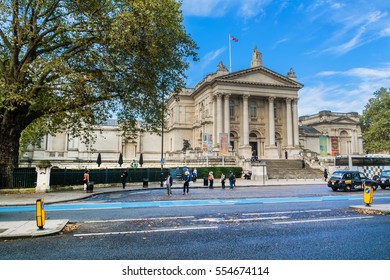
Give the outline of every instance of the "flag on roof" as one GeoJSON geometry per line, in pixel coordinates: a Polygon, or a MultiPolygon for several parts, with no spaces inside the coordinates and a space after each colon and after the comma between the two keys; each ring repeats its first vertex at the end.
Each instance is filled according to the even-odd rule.
{"type": "Polygon", "coordinates": [[[238,42],[238,39],[234,37],[231,35],[230,36],[230,40],[232,40],[236,42],[238,42]]]}

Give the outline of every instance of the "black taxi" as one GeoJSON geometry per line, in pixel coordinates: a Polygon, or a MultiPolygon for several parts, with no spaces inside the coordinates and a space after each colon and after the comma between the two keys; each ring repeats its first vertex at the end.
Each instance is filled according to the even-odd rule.
{"type": "Polygon", "coordinates": [[[378,183],[382,189],[387,189],[385,188],[390,187],[390,170],[383,170],[381,174],[378,178],[377,181],[378,183]]]}
{"type": "Polygon", "coordinates": [[[375,191],[378,186],[377,182],[366,177],[363,173],[358,171],[342,170],[336,170],[329,179],[327,184],[334,192],[340,189],[345,191],[358,190],[363,190],[364,186],[362,185],[368,185],[372,186],[375,191]]]}

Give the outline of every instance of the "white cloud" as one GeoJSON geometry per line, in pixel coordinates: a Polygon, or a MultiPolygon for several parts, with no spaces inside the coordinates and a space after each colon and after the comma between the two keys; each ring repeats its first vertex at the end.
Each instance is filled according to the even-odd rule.
{"type": "Polygon", "coordinates": [[[226,10],[230,1],[218,0],[183,0],[182,9],[184,15],[189,16],[212,17],[217,17],[224,16],[226,12],[226,10]]]}
{"type": "Polygon", "coordinates": [[[217,59],[224,51],[225,53],[226,47],[224,47],[219,49],[218,49],[214,51],[208,53],[204,55],[204,57],[200,60],[202,61],[202,65],[201,68],[205,68],[211,63],[217,59]]]}
{"type": "Polygon", "coordinates": [[[300,91],[299,110],[299,115],[308,115],[317,113],[322,110],[329,110],[337,112],[355,112],[362,113],[366,104],[376,91],[383,87],[387,87],[390,83],[390,64],[385,64],[384,66],[376,68],[354,68],[344,71],[324,71],[315,75],[316,79],[310,78],[304,88],[300,91]],[[343,83],[339,83],[338,78],[343,78],[343,83]]]}
{"type": "Polygon", "coordinates": [[[378,3],[381,1],[372,0],[369,5],[358,0],[349,1],[318,0],[313,2],[305,8],[304,13],[313,26],[320,26],[320,31],[316,30],[316,32],[321,32],[323,40],[320,53],[330,53],[338,55],[342,55],[362,46],[366,45],[386,36],[390,36],[390,19],[386,8],[389,4],[378,3]]]}
{"type": "Polygon", "coordinates": [[[390,26],[388,27],[386,27],[379,32],[380,37],[386,37],[390,36],[390,26]]]}
{"type": "Polygon", "coordinates": [[[199,62],[191,62],[190,65],[189,71],[187,74],[189,78],[187,80],[187,85],[191,87],[195,84],[197,83],[207,75],[217,70],[218,60],[221,54],[222,54],[226,51],[226,47],[224,47],[207,53],[201,58],[200,58],[199,62]],[[210,64],[215,63],[215,67],[213,71],[209,71],[208,68],[210,64]],[[197,80],[192,79],[191,77],[196,77],[197,80]]]}
{"type": "Polygon", "coordinates": [[[362,29],[358,31],[358,33],[353,36],[350,40],[339,45],[328,48],[323,51],[325,52],[329,52],[339,54],[344,54],[367,42],[367,41],[362,40],[362,37],[364,33],[364,30],[362,29]]]}
{"type": "Polygon", "coordinates": [[[383,67],[375,69],[360,67],[350,69],[346,71],[324,71],[317,74],[317,76],[333,76],[340,75],[353,77],[358,78],[364,80],[374,80],[389,79],[390,81],[390,65],[388,64],[387,64],[383,67]]]}
{"type": "Polygon", "coordinates": [[[221,17],[225,15],[229,11],[237,11],[237,15],[245,19],[249,19],[255,17],[264,12],[263,7],[264,7],[272,2],[272,0],[183,0],[182,9],[185,16],[213,17],[221,17]]]}
{"type": "Polygon", "coordinates": [[[374,11],[372,12],[363,14],[357,14],[353,12],[349,12],[347,17],[345,12],[333,16],[333,18],[340,27],[337,32],[332,35],[328,40],[328,44],[333,44],[335,45],[325,49],[324,52],[328,52],[338,54],[345,54],[356,48],[369,43],[381,37],[379,32],[382,32],[383,19],[387,18],[387,12],[374,11]]]}
{"type": "Polygon", "coordinates": [[[237,13],[245,19],[249,19],[257,16],[264,13],[264,7],[265,7],[273,1],[270,0],[242,0],[240,4],[239,13],[237,13]]]}

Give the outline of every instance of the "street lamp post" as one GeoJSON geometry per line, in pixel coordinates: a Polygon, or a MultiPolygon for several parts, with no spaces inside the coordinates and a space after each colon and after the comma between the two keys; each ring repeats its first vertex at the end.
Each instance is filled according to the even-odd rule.
{"type": "Polygon", "coordinates": [[[164,91],[162,91],[162,95],[161,112],[161,162],[160,160],[161,166],[160,183],[160,187],[163,187],[163,181],[164,177],[163,172],[164,159],[163,155],[164,133],[164,91]]]}

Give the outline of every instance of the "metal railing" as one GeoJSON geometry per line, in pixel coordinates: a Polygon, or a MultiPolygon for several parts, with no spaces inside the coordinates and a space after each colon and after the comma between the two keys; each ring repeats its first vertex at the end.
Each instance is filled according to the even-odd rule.
{"type": "MultiPolygon", "coordinates": [[[[83,169],[52,169],[50,177],[50,186],[61,186],[82,185],[83,174],[85,170],[83,169]]],[[[104,184],[121,183],[121,174],[124,169],[89,169],[89,175],[90,181],[92,181],[96,184],[104,184]]],[[[136,169],[127,169],[128,175],[127,182],[142,182],[145,180],[152,182],[157,182],[161,180],[161,169],[157,168],[138,168],[136,169]]],[[[163,172],[165,175],[168,171],[168,169],[164,169],[163,172]]]]}
{"type": "Polygon", "coordinates": [[[0,188],[4,189],[7,188],[34,188],[36,185],[37,180],[37,176],[36,169],[34,168],[15,168],[13,172],[13,186],[8,186],[6,182],[4,174],[0,174],[0,188]]]}

